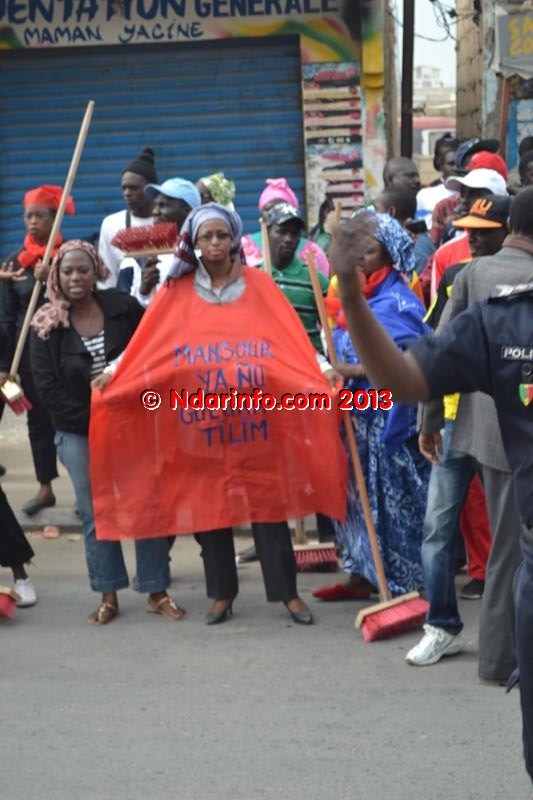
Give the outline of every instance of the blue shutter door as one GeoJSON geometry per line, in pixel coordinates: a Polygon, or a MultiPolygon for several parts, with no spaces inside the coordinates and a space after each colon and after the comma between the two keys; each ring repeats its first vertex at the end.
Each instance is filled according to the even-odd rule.
{"type": "Polygon", "coordinates": [[[103,216],[124,207],[120,189],[121,171],[145,145],[154,148],[159,180],[178,175],[193,180],[215,171],[222,171],[237,184],[236,206],[249,232],[257,229],[257,199],[267,177],[285,177],[304,201],[304,170],[299,42],[297,36],[179,44],[4,51],[0,57],[0,255],[5,256],[22,243],[21,199],[26,190],[42,183],[63,184],[87,101],[95,99],[95,112],[73,192],[77,209],[75,218],[66,218],[62,228],[65,237],[90,237],[97,233],[103,216]]]}

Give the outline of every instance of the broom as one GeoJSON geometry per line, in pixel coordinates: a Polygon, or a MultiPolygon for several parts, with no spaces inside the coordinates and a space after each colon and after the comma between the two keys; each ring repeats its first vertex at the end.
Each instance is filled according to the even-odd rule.
{"type": "MultiPolygon", "coordinates": [[[[338,561],[334,543],[311,542],[305,534],[304,523],[302,519],[295,520],[294,550],[297,572],[329,572],[338,570],[338,561]]],[[[272,276],[272,270],[268,232],[265,221],[262,217],[260,220],[264,268],[268,275],[272,276]]]]}
{"type": "Polygon", "coordinates": [[[298,572],[333,572],[338,571],[339,566],[334,542],[313,542],[308,539],[306,535],[303,520],[297,518],[295,525],[294,543],[293,547],[298,572]]]}
{"type": "Polygon", "coordinates": [[[115,246],[131,257],[150,257],[175,252],[178,240],[178,230],[175,222],[166,222],[121,229],[117,233],[110,243],[115,246]]]}
{"type": "MultiPolygon", "coordinates": [[[[390,637],[420,626],[423,622],[429,606],[428,602],[415,591],[393,599],[389,591],[382,560],[357,447],[354,431],[348,411],[343,411],[343,419],[356,482],[365,520],[378,581],[381,602],[360,611],[355,621],[355,627],[361,629],[364,640],[367,642],[390,637]]],[[[327,319],[327,314],[312,253],[307,253],[307,261],[315,295],[316,302],[327,345],[328,354],[331,360],[335,353],[331,331],[327,319]]]]}
{"type": "MultiPolygon", "coordinates": [[[[21,414],[32,408],[21,387],[17,374],[30,327],[31,320],[35,312],[42,286],[41,281],[36,280],[20,332],[9,374],[0,387],[0,394],[5,403],[17,414],[21,414]]],[[[88,103],[64,186],[63,191],[43,258],[42,265],[48,268],[52,253],[63,218],[66,204],[70,194],[94,109],[94,100],[88,103]]]]}

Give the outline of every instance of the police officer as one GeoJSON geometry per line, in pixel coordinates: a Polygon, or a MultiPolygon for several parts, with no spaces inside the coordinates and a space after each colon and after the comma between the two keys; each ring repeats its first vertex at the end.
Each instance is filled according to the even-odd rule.
{"type": "MultiPolygon", "coordinates": [[[[378,323],[361,293],[356,265],[358,242],[363,241],[361,225],[369,223],[356,216],[335,234],[330,252],[333,268],[338,277],[340,294],[349,330],[361,362],[372,384],[391,390],[395,402],[410,402],[440,397],[448,393],[482,391],[492,396],[496,406],[505,451],[512,470],[518,509],[522,523],[521,547],[524,559],[515,581],[517,657],[519,667],[526,767],[533,781],[533,283],[515,287],[503,287],[490,300],[476,303],[454,319],[439,337],[429,336],[414,342],[406,352],[401,352],[378,323]]],[[[531,255],[533,267],[533,188],[524,190],[513,202],[510,215],[516,219],[515,235],[520,236],[523,249],[531,255]]]]}

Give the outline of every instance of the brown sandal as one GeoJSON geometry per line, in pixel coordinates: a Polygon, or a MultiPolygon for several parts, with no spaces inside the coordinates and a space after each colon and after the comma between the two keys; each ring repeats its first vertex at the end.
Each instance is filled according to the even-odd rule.
{"type": "Polygon", "coordinates": [[[150,598],[145,612],[150,613],[159,614],[170,620],[175,621],[183,619],[186,615],[186,611],[178,606],[168,594],[156,602],[150,598]]]}
{"type": "Polygon", "coordinates": [[[89,615],[88,620],[88,624],[95,624],[104,625],[109,623],[118,615],[119,611],[118,606],[105,602],[101,602],[101,603],[96,611],[89,615]]]}

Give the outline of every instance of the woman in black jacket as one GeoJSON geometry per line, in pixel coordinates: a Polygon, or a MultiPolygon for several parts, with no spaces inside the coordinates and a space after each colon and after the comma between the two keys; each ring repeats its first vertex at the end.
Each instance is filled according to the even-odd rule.
{"type": "MultiPolygon", "coordinates": [[[[37,390],[57,432],[55,441],[60,459],[70,474],[83,524],[86,556],[91,589],[102,593],[102,600],[97,610],[90,615],[88,621],[93,624],[107,624],[118,614],[117,590],[129,586],[120,542],[96,540],[90,484],[88,436],[91,388],[102,387],[110,377],[119,357],[133,334],[144,311],[135,299],[114,289],[98,292],[95,281],[106,278],[107,271],[93,247],[85,242],[75,240],[62,244],[55,258],[47,282],[47,295],[50,301],[37,312],[32,322],[31,361],[37,390]]],[[[165,537],[136,541],[138,591],[150,593],[147,611],[175,620],[183,618],[185,612],[176,605],[166,591],[170,581],[168,541],[165,537]]]]}

